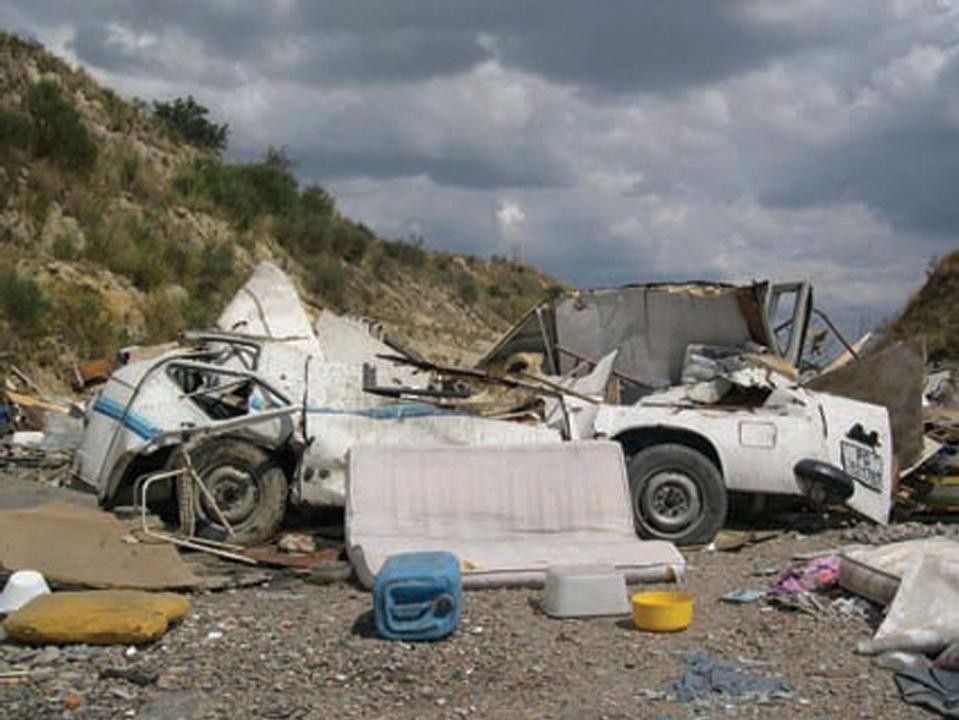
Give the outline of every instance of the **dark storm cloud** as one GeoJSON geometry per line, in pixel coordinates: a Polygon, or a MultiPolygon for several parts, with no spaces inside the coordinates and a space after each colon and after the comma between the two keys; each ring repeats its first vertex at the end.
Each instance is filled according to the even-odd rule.
{"type": "Polygon", "coordinates": [[[810,39],[787,23],[758,20],[747,12],[751,3],[733,1],[639,2],[635,0],[610,0],[598,6],[576,0],[439,2],[343,0],[281,3],[271,8],[259,2],[203,3],[174,0],[154,3],[131,2],[33,3],[20,10],[38,22],[71,22],[84,29],[75,42],[76,53],[82,61],[105,67],[138,62],[117,45],[109,43],[103,27],[109,20],[139,32],[160,33],[173,27],[196,39],[210,54],[225,62],[242,63],[256,72],[311,83],[382,82],[419,79],[462,72],[494,56],[503,64],[586,89],[617,92],[660,91],[705,84],[757,66],[769,58],[802,46],[810,39]]]}
{"type": "Polygon", "coordinates": [[[567,169],[542,154],[519,151],[515,154],[497,157],[485,153],[479,148],[465,148],[441,154],[424,154],[397,148],[392,151],[384,150],[372,155],[360,148],[350,150],[321,144],[305,150],[296,158],[301,167],[313,169],[323,178],[338,178],[374,177],[385,179],[423,175],[442,185],[450,185],[481,190],[491,190],[504,187],[530,187],[545,188],[562,184],[567,169]]]}
{"type": "Polygon", "coordinates": [[[805,207],[838,202],[863,202],[900,229],[959,238],[959,201],[955,190],[959,181],[959,127],[930,122],[926,124],[889,126],[854,138],[796,160],[793,170],[761,194],[761,199],[769,204],[787,207],[805,207]]]}
{"type": "Polygon", "coordinates": [[[906,77],[902,84],[906,91],[919,86],[916,97],[888,109],[873,120],[864,123],[851,134],[845,134],[823,147],[811,152],[793,153],[789,163],[782,166],[782,173],[765,183],[759,197],[768,204],[786,207],[807,207],[839,202],[859,202],[868,206],[894,226],[903,230],[948,238],[954,242],[959,238],[959,202],[955,193],[959,179],[959,119],[956,115],[956,101],[959,97],[959,58],[953,45],[942,50],[954,53],[928,88],[922,88],[920,79],[906,77]]]}
{"type": "Polygon", "coordinates": [[[951,0],[610,0],[589,4],[576,0],[338,0],[254,2],[24,0],[0,5],[0,24],[44,39],[129,95],[152,98],[192,94],[209,106],[218,121],[230,123],[232,156],[253,157],[270,145],[287,146],[302,177],[348,191],[347,210],[365,222],[397,236],[424,227],[432,247],[497,254],[518,244],[525,258],[584,285],[690,277],[813,276],[823,297],[851,308],[890,307],[920,280],[928,255],[948,252],[959,235],[959,91],[959,65],[951,50],[959,34],[959,14],[951,0]],[[497,208],[507,201],[518,209],[511,229],[497,222],[497,208]]]}
{"type": "Polygon", "coordinates": [[[518,31],[503,28],[502,52],[505,60],[560,82],[619,92],[662,92],[693,85],[703,85],[761,65],[772,56],[793,50],[800,46],[802,37],[786,26],[749,19],[743,11],[744,3],[706,0],[687,2],[659,2],[643,3],[632,0],[618,0],[597,6],[578,2],[546,3],[531,25],[518,31]]]}

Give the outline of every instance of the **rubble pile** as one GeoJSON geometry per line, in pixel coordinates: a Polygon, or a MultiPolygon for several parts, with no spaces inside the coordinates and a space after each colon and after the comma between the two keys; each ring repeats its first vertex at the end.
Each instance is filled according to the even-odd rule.
{"type": "MultiPolygon", "coordinates": [[[[51,399],[24,372],[11,366],[2,407],[0,462],[8,475],[55,489],[79,484],[101,508],[62,502],[6,510],[0,488],[0,612],[7,615],[0,653],[0,695],[10,685],[13,707],[33,707],[21,685],[49,685],[61,710],[77,712],[102,683],[120,704],[149,707],[139,687],[191,691],[217,674],[213,663],[191,668],[193,645],[211,654],[233,642],[264,646],[333,690],[363,687],[382,700],[402,664],[383,643],[407,646],[425,660],[465,658],[462,673],[429,664],[438,679],[428,702],[447,707],[442,684],[469,686],[477,666],[491,688],[494,665],[509,665],[525,624],[535,625],[541,652],[564,657],[563,642],[589,666],[616,673],[644,665],[635,659],[594,662],[596,646],[628,647],[670,647],[672,664],[630,695],[676,709],[812,704],[788,664],[770,670],[747,655],[762,651],[712,624],[751,614],[769,634],[788,626],[792,643],[806,621],[826,628],[821,642],[839,637],[876,676],[893,669],[904,700],[946,713],[951,706],[955,645],[959,637],[959,534],[948,520],[959,479],[959,415],[951,372],[938,368],[920,393],[925,366],[921,342],[903,342],[860,359],[861,341],[821,372],[802,361],[813,303],[809,285],[656,285],[560,294],[537,306],[471,369],[434,364],[377,331],[376,324],[323,312],[314,323],[280,268],[264,262],[224,310],[215,329],[187,332],[176,344],[124,350],[117,362],[96,361],[69,368],[76,397],[51,399]],[[817,537],[778,530],[720,531],[739,514],[727,513],[732,493],[752,495],[753,515],[777,507],[841,519],[819,533],[838,545],[788,557],[784,549],[817,537]],[[44,668],[66,662],[98,666],[96,679],[56,684],[44,668]],[[270,628],[224,599],[240,594],[269,606],[270,628]],[[277,649],[277,632],[322,643],[323,654],[307,643],[294,654],[277,649]],[[317,629],[282,609],[307,597],[319,604],[304,612],[317,629]],[[790,297],[791,319],[773,326],[776,304],[790,297]],[[174,672],[157,660],[168,648],[185,664],[174,672]],[[478,640],[499,662],[487,665],[474,657],[478,640]],[[582,634],[554,618],[581,617],[582,634]],[[720,570],[737,561],[737,587],[720,570]],[[467,591],[495,587],[489,603],[467,591]],[[638,592],[637,583],[684,588],[638,592]],[[487,627],[513,628],[490,641],[487,627]],[[218,601],[239,616],[217,614],[218,601]],[[755,567],[770,552],[774,565],[755,567]],[[701,646],[682,646],[684,634],[701,646]]],[[[525,658],[508,686],[526,691],[576,682],[525,658]]],[[[292,718],[298,711],[276,681],[275,707],[292,718]]],[[[449,706],[462,718],[478,712],[476,698],[449,706]]]]}

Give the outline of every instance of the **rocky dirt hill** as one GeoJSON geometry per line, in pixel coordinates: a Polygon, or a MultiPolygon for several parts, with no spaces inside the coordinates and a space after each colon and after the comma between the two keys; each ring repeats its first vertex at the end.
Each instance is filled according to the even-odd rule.
{"type": "Polygon", "coordinates": [[[0,32],[0,352],[52,378],[74,359],[111,355],[123,344],[169,340],[181,329],[209,324],[258,260],[270,257],[293,274],[311,305],[373,317],[430,358],[460,363],[481,350],[557,281],[527,266],[500,258],[487,259],[426,251],[420,242],[385,239],[337,212],[335,201],[320,186],[299,187],[284,153],[269,152],[261,163],[230,163],[182,142],[143,101],[129,102],[30,41],[0,32]]]}
{"type": "Polygon", "coordinates": [[[903,311],[889,326],[886,336],[892,340],[921,335],[926,338],[928,357],[933,362],[956,362],[959,357],[959,250],[948,255],[930,264],[926,281],[922,288],[912,296],[903,311]]]}

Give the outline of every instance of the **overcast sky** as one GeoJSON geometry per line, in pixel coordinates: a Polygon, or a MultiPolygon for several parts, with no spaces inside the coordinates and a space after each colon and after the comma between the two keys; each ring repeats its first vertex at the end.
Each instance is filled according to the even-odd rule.
{"type": "Polygon", "coordinates": [[[848,327],[858,319],[876,321],[894,310],[920,285],[930,258],[951,251],[959,234],[959,11],[954,0],[608,0],[590,3],[570,0],[327,0],[118,2],[27,0],[0,5],[0,25],[41,42],[124,94],[155,100],[191,93],[231,127],[230,156],[255,157],[269,145],[286,146],[302,180],[318,182],[335,194],[343,211],[389,237],[423,236],[430,248],[486,254],[515,254],[566,280],[585,287],[665,279],[812,279],[821,305],[839,314],[848,327]]]}

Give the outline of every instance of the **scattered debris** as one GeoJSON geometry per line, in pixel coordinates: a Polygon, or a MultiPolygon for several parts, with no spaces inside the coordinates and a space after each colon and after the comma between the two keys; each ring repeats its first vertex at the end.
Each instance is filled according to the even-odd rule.
{"type": "Polygon", "coordinates": [[[242,551],[244,555],[264,565],[275,567],[289,568],[310,571],[335,562],[339,557],[342,551],[338,548],[326,548],[306,553],[293,554],[289,551],[283,552],[278,552],[269,548],[249,548],[242,551]]]}
{"type": "Polygon", "coordinates": [[[686,668],[680,677],[665,688],[668,694],[685,703],[700,700],[710,700],[718,696],[723,700],[733,699],[745,702],[765,700],[780,697],[788,697],[792,689],[786,681],[777,677],[762,676],[748,672],[749,668],[740,663],[716,660],[706,651],[681,652],[686,668]]]}
{"type": "Polygon", "coordinates": [[[158,672],[140,667],[109,667],[100,671],[99,676],[102,679],[119,679],[124,680],[140,687],[146,687],[155,684],[160,676],[158,672]]]}
{"type": "Polygon", "coordinates": [[[836,554],[814,559],[804,566],[790,568],[783,572],[777,580],[770,586],[769,593],[776,596],[787,595],[826,590],[836,585],[839,574],[840,558],[836,554]]]}
{"type": "Polygon", "coordinates": [[[781,536],[782,531],[744,531],[723,529],[718,532],[711,544],[707,546],[707,550],[727,552],[736,552],[746,547],[765,542],[781,536]]]}
{"type": "Polygon", "coordinates": [[[767,596],[767,591],[752,589],[737,589],[723,595],[720,599],[721,601],[732,604],[748,604],[753,603],[767,596]]]}
{"type": "Polygon", "coordinates": [[[115,369],[115,363],[106,357],[71,365],[70,380],[74,390],[79,392],[92,385],[106,382],[115,369]]]}
{"type": "Polygon", "coordinates": [[[301,533],[287,533],[282,535],[277,543],[277,547],[280,551],[288,553],[313,553],[316,549],[316,545],[313,536],[301,533]]]}
{"type": "Polygon", "coordinates": [[[827,611],[827,605],[813,593],[804,591],[792,594],[784,595],[767,595],[767,600],[770,605],[777,608],[792,612],[799,612],[814,617],[818,617],[827,611]]]}

